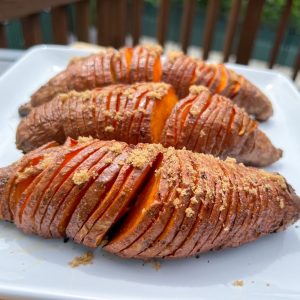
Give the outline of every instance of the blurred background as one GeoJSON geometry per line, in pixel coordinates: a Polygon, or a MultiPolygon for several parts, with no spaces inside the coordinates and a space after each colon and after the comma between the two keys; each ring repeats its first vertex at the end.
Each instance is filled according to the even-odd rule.
{"type": "Polygon", "coordinates": [[[159,43],[170,49],[178,49],[200,58],[218,62],[236,62],[242,64],[249,64],[259,68],[275,68],[295,80],[300,88],[300,79],[298,75],[300,60],[300,0],[165,0],[85,0],[81,1],[53,0],[40,1],[36,0],[0,0],[0,68],[1,72],[23,53],[25,49],[35,44],[71,44],[77,46],[76,40],[99,45],[119,47],[125,45],[133,45],[139,43],[159,43]]]}

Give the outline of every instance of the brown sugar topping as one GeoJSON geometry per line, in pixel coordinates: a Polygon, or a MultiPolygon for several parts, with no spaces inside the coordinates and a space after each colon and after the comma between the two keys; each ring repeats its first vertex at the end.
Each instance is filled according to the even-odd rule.
{"type": "Polygon", "coordinates": [[[115,130],[113,126],[106,126],[104,130],[105,132],[109,132],[110,133],[115,131],[113,130],[115,130]]]}
{"type": "Polygon", "coordinates": [[[114,144],[108,148],[108,150],[118,154],[121,154],[123,150],[124,147],[122,143],[114,142],[116,143],[112,143],[114,144]]]}
{"type": "Polygon", "coordinates": [[[163,51],[163,49],[160,45],[154,44],[148,44],[141,46],[150,52],[150,54],[158,55],[161,55],[163,51]]]}
{"type": "Polygon", "coordinates": [[[242,280],[235,280],[232,284],[237,287],[243,287],[244,285],[244,281],[242,280]]]}
{"type": "Polygon", "coordinates": [[[94,257],[93,253],[89,252],[86,252],[86,253],[80,256],[76,257],[72,260],[69,262],[69,266],[73,268],[77,267],[81,265],[85,265],[92,264],[92,261],[94,257]]]}
{"type": "Polygon", "coordinates": [[[64,102],[69,99],[69,97],[67,93],[61,93],[63,94],[59,94],[59,96],[58,96],[60,101],[64,102]]]}
{"type": "Polygon", "coordinates": [[[141,148],[136,148],[132,150],[127,159],[126,162],[136,168],[140,169],[147,165],[153,158],[153,157],[157,156],[160,151],[162,150],[162,146],[159,144],[147,144],[145,147],[141,148]]]}
{"type": "Polygon", "coordinates": [[[195,214],[192,208],[188,207],[185,211],[186,216],[189,218],[193,216],[195,214]]]}
{"type": "Polygon", "coordinates": [[[149,83],[149,86],[150,92],[147,93],[147,96],[151,98],[160,100],[161,99],[167,94],[170,87],[171,86],[167,84],[162,82],[158,82],[160,83],[149,83]]]}
{"type": "Polygon", "coordinates": [[[77,185],[80,185],[88,181],[90,177],[90,176],[87,170],[79,170],[81,171],[76,171],[73,176],[72,178],[73,182],[77,185]]]}
{"type": "Polygon", "coordinates": [[[190,85],[189,91],[191,94],[196,95],[197,95],[204,91],[208,91],[210,90],[206,87],[201,85],[192,85],[191,87],[190,85]]]}
{"type": "Polygon", "coordinates": [[[91,136],[86,137],[84,136],[79,136],[77,140],[79,142],[77,143],[83,144],[88,143],[93,141],[93,137],[91,136]]]}
{"type": "Polygon", "coordinates": [[[174,207],[177,209],[181,206],[180,205],[181,202],[179,198],[175,198],[173,202],[174,207]]]}
{"type": "Polygon", "coordinates": [[[168,61],[170,61],[172,63],[178,58],[184,55],[185,54],[181,51],[169,51],[171,52],[167,53],[168,61]]]}

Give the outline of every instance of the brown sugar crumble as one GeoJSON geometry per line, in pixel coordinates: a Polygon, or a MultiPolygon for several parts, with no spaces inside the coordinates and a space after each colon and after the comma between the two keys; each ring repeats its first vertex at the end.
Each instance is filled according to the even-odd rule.
{"type": "Polygon", "coordinates": [[[60,94],[59,93],[59,97],[58,95],[60,101],[64,102],[69,99],[69,98],[68,94],[64,93],[60,94]]]}
{"type": "Polygon", "coordinates": [[[149,144],[145,146],[147,147],[133,149],[127,158],[126,162],[136,168],[140,169],[144,167],[148,162],[152,160],[153,157],[157,156],[160,151],[162,148],[162,146],[158,144],[149,144]]]}
{"type": "Polygon", "coordinates": [[[160,262],[156,261],[153,261],[152,263],[152,267],[157,271],[159,271],[161,267],[161,266],[160,262]]]}
{"type": "Polygon", "coordinates": [[[80,185],[84,183],[89,180],[90,176],[87,170],[79,170],[81,171],[76,171],[73,176],[72,178],[73,182],[77,185],[80,185]]]}
{"type": "Polygon", "coordinates": [[[108,126],[106,127],[105,127],[104,131],[107,132],[112,133],[110,132],[114,132],[114,127],[112,126],[108,126]]]}
{"type": "Polygon", "coordinates": [[[242,280],[235,280],[232,284],[234,285],[232,286],[239,287],[243,287],[244,285],[244,281],[242,280]]]}
{"type": "Polygon", "coordinates": [[[108,148],[111,151],[117,154],[121,154],[123,150],[123,144],[116,142],[114,143],[113,144],[113,145],[108,148]]]}
{"type": "Polygon", "coordinates": [[[189,218],[193,216],[194,214],[194,213],[193,209],[189,207],[189,209],[188,207],[185,211],[186,216],[189,218]]]}
{"type": "Polygon", "coordinates": [[[80,256],[76,257],[69,262],[68,265],[72,268],[79,267],[77,266],[83,265],[87,265],[92,264],[92,261],[94,257],[94,254],[91,252],[86,252],[86,253],[80,256]]]}
{"type": "Polygon", "coordinates": [[[180,200],[181,199],[178,198],[174,199],[173,204],[175,208],[179,208],[180,204],[180,200]]]}
{"type": "Polygon", "coordinates": [[[171,62],[173,62],[178,58],[184,55],[182,51],[169,51],[171,52],[167,53],[168,60],[171,62]]]}
{"type": "Polygon", "coordinates": [[[190,85],[189,91],[191,94],[196,95],[200,94],[203,91],[209,91],[209,89],[201,85],[192,85],[191,87],[190,85]]]}
{"type": "Polygon", "coordinates": [[[77,138],[78,143],[83,144],[88,143],[93,141],[93,137],[89,136],[88,137],[80,136],[79,135],[78,140],[77,138]]]}

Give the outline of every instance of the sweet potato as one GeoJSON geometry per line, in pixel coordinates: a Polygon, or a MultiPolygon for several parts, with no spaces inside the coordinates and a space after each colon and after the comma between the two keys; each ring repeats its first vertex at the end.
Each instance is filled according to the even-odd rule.
{"type": "Polygon", "coordinates": [[[165,146],[175,146],[175,148],[186,148],[193,151],[217,155],[222,158],[233,157],[239,161],[248,165],[265,166],[277,161],[282,156],[282,151],[274,147],[264,133],[258,129],[258,123],[250,118],[244,110],[239,108],[226,98],[217,94],[213,95],[208,89],[200,86],[192,86],[189,96],[175,106],[167,122],[163,132],[162,143],[165,146]],[[176,141],[172,136],[172,132],[176,132],[176,141]],[[187,101],[192,101],[191,105],[187,105],[187,101]]]}
{"type": "Polygon", "coordinates": [[[184,147],[197,152],[210,153],[224,158],[231,156],[242,162],[250,165],[265,166],[274,162],[281,157],[281,150],[275,148],[264,134],[257,128],[258,124],[249,117],[246,112],[235,105],[228,99],[217,94],[213,95],[207,88],[199,86],[191,86],[189,95],[179,103],[172,87],[164,83],[138,83],[133,85],[113,85],[91,91],[87,91],[79,93],[74,91],[67,94],[61,94],[52,101],[32,110],[30,114],[20,122],[17,132],[17,147],[26,152],[50,140],[55,140],[62,144],[67,135],[73,138],[81,136],[91,136],[107,140],[114,139],[134,144],[139,142],[160,143],[180,149],[184,147]]]}
{"type": "Polygon", "coordinates": [[[229,98],[239,106],[243,107],[249,113],[255,115],[258,120],[267,120],[272,114],[272,105],[265,95],[257,88],[243,77],[228,69],[224,65],[206,64],[205,62],[186,56],[180,52],[170,52],[163,63],[161,61],[162,49],[158,46],[138,46],[131,48],[123,48],[118,51],[109,48],[98,54],[94,54],[84,58],[73,60],[66,69],[51,79],[37,91],[32,95],[30,105],[25,105],[20,108],[21,115],[26,115],[32,107],[38,106],[53,99],[57,94],[67,92],[73,90],[82,91],[115,83],[133,83],[141,81],[149,81],[156,82],[161,81],[171,84],[180,98],[187,96],[189,87],[194,84],[207,86],[213,93],[219,93],[229,98]]]}
{"type": "Polygon", "coordinates": [[[222,161],[210,155],[199,154],[184,150],[167,149],[155,144],[139,144],[135,146],[113,141],[100,141],[81,137],[78,142],[69,138],[63,147],[51,144],[27,154],[18,162],[8,167],[0,169],[0,193],[1,219],[9,219],[3,209],[4,203],[11,214],[10,218],[21,230],[47,237],[69,237],[89,247],[97,247],[106,239],[105,249],[120,256],[147,259],[157,257],[176,258],[189,256],[206,251],[238,246],[270,233],[282,230],[300,218],[300,199],[281,175],[237,164],[232,158],[222,161]]]}

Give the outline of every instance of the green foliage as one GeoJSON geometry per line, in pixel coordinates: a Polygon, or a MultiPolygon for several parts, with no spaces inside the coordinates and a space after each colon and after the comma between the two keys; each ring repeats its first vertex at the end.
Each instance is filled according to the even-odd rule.
{"type": "MultiPolygon", "coordinates": [[[[278,22],[282,13],[286,0],[266,0],[263,11],[262,20],[265,23],[272,25],[276,25],[278,22]]],[[[300,30],[300,0],[294,0],[292,5],[292,9],[290,19],[290,25],[300,30]]],[[[232,0],[221,0],[221,6],[220,8],[221,12],[225,14],[229,12],[230,8],[231,8],[232,0]]],[[[209,0],[197,0],[197,5],[204,8],[208,5],[209,0]]],[[[154,6],[158,6],[160,1],[158,0],[145,0],[145,2],[150,4],[154,6]]],[[[171,3],[173,5],[183,5],[184,0],[172,0],[171,3]]],[[[246,6],[248,1],[244,0],[243,2],[243,6],[246,6]]]]}

